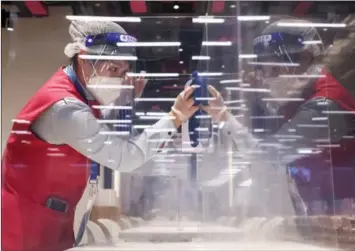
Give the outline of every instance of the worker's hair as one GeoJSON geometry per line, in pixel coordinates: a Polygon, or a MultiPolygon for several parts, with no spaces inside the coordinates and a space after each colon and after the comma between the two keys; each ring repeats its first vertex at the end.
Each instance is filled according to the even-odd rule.
{"type": "Polygon", "coordinates": [[[343,86],[355,96],[355,16],[353,15],[347,17],[343,22],[347,24],[347,28],[337,33],[334,40],[333,45],[331,46],[325,51],[323,59],[323,63],[328,72],[343,86]]]}
{"type": "Polygon", "coordinates": [[[74,70],[78,69],[77,68],[78,60],[78,54],[76,54],[71,58],[69,59],[69,63],[72,65],[74,70]]]}

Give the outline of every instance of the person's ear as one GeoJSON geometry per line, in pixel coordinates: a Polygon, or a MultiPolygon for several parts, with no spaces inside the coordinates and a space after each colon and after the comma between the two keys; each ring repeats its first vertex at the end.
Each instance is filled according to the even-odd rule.
{"type": "Polygon", "coordinates": [[[85,51],[80,51],[77,56],[77,68],[76,72],[78,75],[79,79],[82,83],[86,83],[87,79],[88,81],[87,77],[92,71],[92,66],[88,64],[89,61],[81,57],[82,55],[86,55],[88,53],[85,51]]]}

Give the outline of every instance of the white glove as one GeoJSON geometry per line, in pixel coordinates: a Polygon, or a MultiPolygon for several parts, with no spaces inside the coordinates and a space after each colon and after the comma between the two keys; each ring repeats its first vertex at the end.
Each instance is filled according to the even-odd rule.
{"type": "MultiPolygon", "coordinates": [[[[141,97],[145,87],[148,81],[148,80],[143,77],[145,76],[141,76],[136,79],[135,80],[133,86],[134,84],[135,90],[135,96],[136,98],[140,98],[141,97]]],[[[139,72],[144,75],[146,72],[144,71],[139,72]]]]}
{"type": "Polygon", "coordinates": [[[182,124],[183,123],[193,115],[199,108],[199,106],[193,106],[194,102],[194,101],[193,97],[190,97],[193,92],[195,88],[190,86],[186,88],[185,89],[185,90],[180,93],[177,97],[174,104],[171,108],[171,110],[173,114],[181,123],[182,124]]]}
{"type": "Polygon", "coordinates": [[[202,109],[208,113],[216,122],[220,122],[226,113],[227,112],[227,108],[224,103],[224,100],[220,93],[213,87],[209,85],[208,88],[208,90],[213,99],[209,101],[209,105],[207,106],[203,106],[202,109]]]}
{"type": "Polygon", "coordinates": [[[122,84],[124,86],[132,86],[132,89],[124,88],[121,89],[120,95],[118,99],[113,103],[118,106],[122,105],[123,106],[129,104],[133,101],[134,98],[140,98],[148,81],[143,77],[134,78],[132,77],[126,76],[123,81],[122,84]]]}

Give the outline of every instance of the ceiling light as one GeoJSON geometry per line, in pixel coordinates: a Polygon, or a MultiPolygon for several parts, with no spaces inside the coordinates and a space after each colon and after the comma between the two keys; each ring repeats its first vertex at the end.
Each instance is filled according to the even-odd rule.
{"type": "Polygon", "coordinates": [[[317,144],[316,147],[319,148],[340,148],[340,144],[317,144]]]}
{"type": "Polygon", "coordinates": [[[130,106],[122,106],[106,105],[93,105],[92,108],[97,109],[113,109],[117,110],[119,109],[130,110],[133,108],[130,106]]]}
{"type": "Polygon", "coordinates": [[[241,59],[248,59],[257,58],[257,55],[255,54],[240,54],[239,57],[241,59]]]}
{"type": "Polygon", "coordinates": [[[31,134],[31,132],[30,131],[22,130],[15,130],[11,131],[11,133],[16,134],[24,135],[25,134],[31,134]]]}
{"type": "Polygon", "coordinates": [[[232,42],[230,41],[203,41],[202,44],[202,46],[231,46],[232,44],[232,42]]]}
{"type": "Polygon", "coordinates": [[[181,44],[181,42],[127,42],[121,43],[122,42],[115,44],[119,47],[169,47],[180,46],[181,44]]]}
{"type": "Polygon", "coordinates": [[[221,76],[224,74],[221,72],[199,72],[198,75],[201,76],[221,76]]]}
{"type": "Polygon", "coordinates": [[[313,153],[313,150],[315,149],[309,148],[300,148],[296,150],[298,151],[297,152],[300,154],[309,154],[313,153]]]}
{"type": "Polygon", "coordinates": [[[66,18],[67,19],[71,21],[100,21],[104,22],[108,21],[115,22],[141,22],[141,18],[137,17],[120,17],[102,16],[81,16],[67,15],[66,18]]]}
{"type": "Polygon", "coordinates": [[[253,180],[250,179],[246,180],[243,182],[239,184],[239,186],[244,187],[248,187],[252,185],[252,181],[253,180]]]}
{"type": "Polygon", "coordinates": [[[237,100],[226,100],[224,103],[227,105],[228,104],[243,103],[246,101],[244,100],[241,99],[237,100]]]}
{"type": "Polygon", "coordinates": [[[340,111],[342,110],[338,111],[329,111],[331,110],[327,111],[326,110],[321,112],[324,114],[355,114],[355,112],[353,111],[340,111]]]}
{"type": "Polygon", "coordinates": [[[172,130],[169,128],[164,129],[162,128],[155,128],[151,126],[148,126],[146,129],[147,132],[170,132],[171,134],[172,130]]]}
{"type": "Polygon", "coordinates": [[[251,119],[281,119],[285,117],[281,115],[268,115],[266,116],[250,116],[251,119]]]}
{"type": "Polygon", "coordinates": [[[196,115],[195,117],[198,119],[206,119],[211,118],[211,115],[196,115]]]}
{"type": "Polygon", "coordinates": [[[342,23],[320,23],[302,22],[281,22],[277,24],[277,26],[288,27],[324,27],[341,28],[346,27],[346,24],[342,23]]]}
{"type": "Polygon", "coordinates": [[[301,65],[298,63],[291,63],[281,62],[283,63],[275,62],[248,62],[248,64],[253,65],[271,66],[282,66],[287,67],[285,66],[292,67],[297,67],[301,65]]]}
{"type": "Polygon", "coordinates": [[[327,75],[311,74],[289,74],[291,75],[285,74],[279,75],[280,78],[325,78],[326,76],[327,75]]]}
{"type": "Polygon", "coordinates": [[[262,101],[271,102],[282,102],[287,101],[291,102],[291,101],[295,102],[299,101],[300,102],[304,101],[304,98],[262,98],[262,101]]]}
{"type": "Polygon", "coordinates": [[[130,85],[112,85],[96,84],[91,84],[86,86],[94,89],[134,89],[134,86],[130,85]]]}
{"type": "Polygon", "coordinates": [[[179,9],[179,5],[175,5],[172,7],[176,10],[179,9]]]}
{"type": "Polygon", "coordinates": [[[178,77],[179,75],[179,73],[143,73],[145,72],[138,73],[134,73],[130,72],[126,74],[128,75],[126,76],[133,77],[178,77]]]}
{"type": "Polygon", "coordinates": [[[252,130],[255,132],[265,132],[265,129],[261,128],[256,128],[252,130]]]}
{"type": "Polygon", "coordinates": [[[209,16],[207,17],[203,17],[193,18],[192,21],[194,23],[224,23],[225,21],[225,19],[221,18],[216,18],[209,16]]]}
{"type": "Polygon", "coordinates": [[[95,55],[89,55],[85,54],[83,55],[79,55],[79,57],[83,59],[94,60],[110,60],[127,61],[136,61],[138,58],[135,56],[113,56],[95,55]]]}
{"type": "Polygon", "coordinates": [[[164,116],[169,114],[166,112],[147,112],[147,115],[150,116],[164,116]]]}
{"type": "Polygon", "coordinates": [[[25,124],[30,124],[31,122],[27,120],[15,119],[10,120],[14,123],[25,124]]]}
{"type": "Polygon", "coordinates": [[[328,120],[328,117],[312,117],[312,121],[321,121],[328,120]]]}
{"type": "Polygon", "coordinates": [[[100,131],[99,134],[102,135],[119,135],[123,136],[124,135],[128,135],[131,133],[127,131],[100,131]]]}
{"type": "Polygon", "coordinates": [[[8,32],[9,31],[14,31],[14,27],[13,22],[11,19],[12,18],[6,18],[5,25],[5,26],[8,32]]]}
{"type": "Polygon", "coordinates": [[[101,119],[96,121],[101,124],[125,124],[132,123],[132,120],[123,120],[107,119],[101,119]]]}
{"type": "Polygon", "coordinates": [[[58,157],[62,157],[66,155],[67,154],[61,153],[47,153],[47,156],[58,157]]]}
{"type": "Polygon", "coordinates": [[[249,16],[245,15],[247,16],[237,16],[237,20],[240,21],[265,21],[270,20],[270,16],[249,16]]]}
{"type": "Polygon", "coordinates": [[[179,48],[179,52],[182,52],[184,50],[181,48],[179,48]]]}
{"type": "Polygon", "coordinates": [[[270,92],[270,89],[258,88],[249,88],[233,87],[226,87],[226,90],[236,91],[249,92],[270,92]]]}
{"type": "Polygon", "coordinates": [[[304,41],[301,43],[306,44],[323,44],[321,40],[314,40],[310,41],[304,41]]]}
{"type": "Polygon", "coordinates": [[[145,129],[151,126],[149,125],[134,125],[133,128],[138,129],[145,129]]]}
{"type": "Polygon", "coordinates": [[[221,84],[236,83],[241,83],[242,80],[240,79],[231,79],[227,80],[221,80],[220,82],[221,84]]]}
{"type": "Polygon", "coordinates": [[[211,97],[196,97],[195,100],[198,101],[209,101],[214,100],[217,98],[211,97]]]}
{"type": "Polygon", "coordinates": [[[147,102],[173,102],[177,99],[173,98],[135,98],[135,101],[138,102],[142,101],[147,102]]]}
{"type": "Polygon", "coordinates": [[[178,63],[182,64],[185,62],[181,61],[178,63]]]}
{"type": "Polygon", "coordinates": [[[142,120],[152,120],[167,119],[174,119],[174,117],[172,116],[163,116],[165,117],[159,116],[147,116],[146,115],[138,117],[142,120]]]}
{"type": "Polygon", "coordinates": [[[192,60],[209,60],[212,58],[209,56],[192,56],[192,60]]]}

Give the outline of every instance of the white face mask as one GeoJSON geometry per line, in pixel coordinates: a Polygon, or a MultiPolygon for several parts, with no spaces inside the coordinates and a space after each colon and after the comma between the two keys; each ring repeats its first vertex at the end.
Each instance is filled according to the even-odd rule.
{"type": "Polygon", "coordinates": [[[110,77],[94,76],[89,79],[89,80],[86,87],[93,95],[97,100],[99,102],[103,105],[107,105],[112,103],[120,97],[122,88],[122,84],[124,81],[124,78],[110,77]]]}
{"type": "Polygon", "coordinates": [[[286,78],[274,77],[270,77],[265,80],[265,84],[268,89],[270,89],[270,96],[274,98],[286,98],[290,96],[290,90],[291,92],[295,88],[294,84],[296,84],[297,80],[296,78],[286,78]]]}

